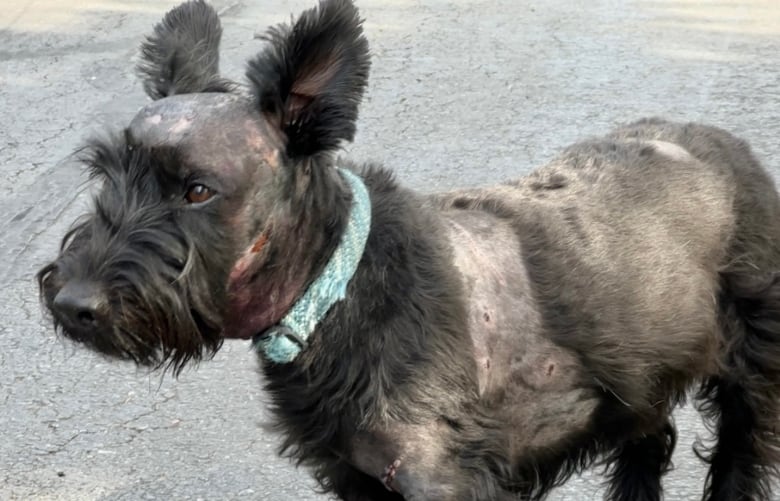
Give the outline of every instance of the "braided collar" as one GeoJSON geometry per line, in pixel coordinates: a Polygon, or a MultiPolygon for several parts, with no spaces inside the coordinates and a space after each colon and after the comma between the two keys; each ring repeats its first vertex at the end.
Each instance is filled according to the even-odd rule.
{"type": "Polygon", "coordinates": [[[354,275],[363,254],[371,223],[371,203],[367,189],[362,180],[355,174],[345,169],[339,169],[340,173],[350,186],[353,194],[352,206],[348,222],[339,244],[320,275],[307,289],[278,324],[261,333],[254,336],[252,343],[255,350],[262,353],[271,361],[279,364],[292,362],[306,345],[307,339],[334,304],[345,298],[347,286],[354,275]]]}

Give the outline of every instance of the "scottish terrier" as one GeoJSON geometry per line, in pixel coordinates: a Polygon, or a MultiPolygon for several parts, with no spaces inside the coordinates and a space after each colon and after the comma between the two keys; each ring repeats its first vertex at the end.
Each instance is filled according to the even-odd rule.
{"type": "Polygon", "coordinates": [[[324,490],[346,500],[538,500],[575,473],[597,462],[607,468],[607,498],[616,501],[658,501],[677,436],[669,414],[692,390],[716,437],[711,447],[697,449],[710,468],[703,491],[707,501],[769,500],[780,456],[780,204],[774,183],[742,140],[711,126],[645,119],[573,145],[530,175],[497,186],[426,195],[401,187],[386,168],[335,159],[340,146],[354,138],[358,108],[368,80],[370,57],[358,12],[349,0],[324,0],[292,22],[267,30],[264,50],[249,62],[244,84],[219,75],[220,23],[215,11],[201,0],[193,0],[170,11],[142,45],[138,71],[152,100],[122,131],[92,141],[81,156],[100,188],[90,212],[65,235],[58,258],[38,273],[41,297],[60,333],[108,356],[179,372],[184,365],[212,355],[227,337],[250,340],[257,351],[281,440],[281,451],[309,467],[324,490]]]}

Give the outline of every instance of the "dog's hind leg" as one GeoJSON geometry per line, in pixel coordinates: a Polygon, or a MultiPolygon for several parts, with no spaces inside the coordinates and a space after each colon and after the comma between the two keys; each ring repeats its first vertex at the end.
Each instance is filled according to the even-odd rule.
{"type": "Polygon", "coordinates": [[[759,274],[755,272],[723,272],[722,313],[722,324],[726,346],[721,374],[705,381],[699,395],[704,401],[700,408],[713,423],[718,440],[713,447],[699,455],[710,464],[704,497],[708,501],[769,501],[772,497],[772,480],[777,477],[780,460],[780,369],[780,273],[759,274]]]}
{"type": "Polygon", "coordinates": [[[608,485],[606,498],[610,501],[660,501],[662,493],[661,480],[662,475],[667,472],[671,464],[671,458],[676,442],[676,432],[671,422],[667,421],[664,427],[654,434],[649,434],[637,439],[625,442],[607,458],[608,466],[608,485]]]}

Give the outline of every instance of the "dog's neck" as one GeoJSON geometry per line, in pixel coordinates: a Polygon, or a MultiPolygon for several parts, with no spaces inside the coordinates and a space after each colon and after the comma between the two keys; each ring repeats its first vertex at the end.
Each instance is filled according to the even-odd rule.
{"type": "Polygon", "coordinates": [[[370,229],[371,217],[371,204],[367,189],[360,178],[348,170],[340,169],[340,173],[350,186],[352,194],[352,206],[345,230],[341,236],[340,242],[322,271],[280,321],[270,328],[254,336],[253,341],[256,350],[264,354],[268,360],[277,363],[288,363],[294,360],[306,344],[307,339],[334,304],[346,296],[347,287],[355,272],[362,256],[370,229]]]}
{"type": "Polygon", "coordinates": [[[277,420],[284,433],[283,448],[297,451],[294,456],[303,457],[349,450],[356,423],[367,429],[394,416],[436,416],[456,413],[461,399],[437,398],[448,393],[475,395],[478,389],[472,343],[466,327],[468,320],[462,281],[453,264],[452,250],[440,212],[424,197],[398,186],[389,171],[370,164],[363,169],[363,178],[371,194],[372,214],[371,229],[361,262],[350,284],[347,299],[336,304],[308,340],[308,345],[291,364],[268,363],[262,351],[264,380],[277,420]],[[392,415],[387,412],[392,399],[392,415]]]}
{"type": "Polygon", "coordinates": [[[327,165],[319,165],[307,172],[294,172],[280,181],[275,189],[282,192],[272,196],[277,199],[259,231],[259,235],[238,261],[231,273],[228,286],[229,304],[224,319],[223,335],[227,338],[249,339],[278,324],[322,272],[339,245],[351,213],[352,194],[349,186],[336,169],[327,165]]]}

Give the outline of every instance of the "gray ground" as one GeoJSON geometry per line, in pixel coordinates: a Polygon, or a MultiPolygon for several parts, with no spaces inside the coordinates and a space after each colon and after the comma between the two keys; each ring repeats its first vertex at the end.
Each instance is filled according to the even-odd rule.
{"type": "MultiPolygon", "coordinates": [[[[276,438],[258,428],[266,417],[254,359],[243,342],[229,343],[214,361],[184,373],[178,381],[111,363],[57,340],[42,319],[32,275],[42,262],[54,255],[60,237],[87,199],[86,179],[69,155],[87,134],[126,123],[145,99],[130,70],[138,40],[173,2],[152,0],[110,1],[6,0],[0,13],[0,214],[0,331],[4,348],[0,352],[0,499],[221,499],[316,500],[309,477],[274,456],[276,438]]],[[[557,149],[585,135],[603,133],[613,124],[647,115],[709,121],[745,136],[775,175],[780,174],[780,2],[773,0],[702,2],[691,0],[619,0],[569,1],[521,2],[517,0],[359,0],[373,50],[373,73],[368,98],[362,110],[357,142],[349,151],[355,158],[379,160],[395,169],[407,184],[423,191],[487,183],[523,173],[547,160],[557,149]]],[[[232,77],[242,75],[244,60],[260,47],[252,34],[312,4],[314,0],[217,0],[226,30],[223,66],[232,77]]],[[[675,470],[666,480],[667,500],[696,500],[705,474],[690,452],[690,444],[704,429],[688,407],[676,416],[681,432],[675,470]]],[[[553,500],[600,500],[599,477],[588,475],[556,491],[553,500]]]]}

